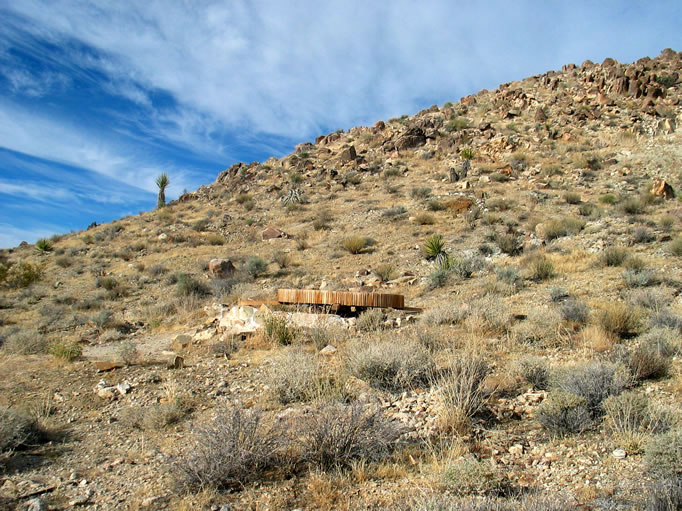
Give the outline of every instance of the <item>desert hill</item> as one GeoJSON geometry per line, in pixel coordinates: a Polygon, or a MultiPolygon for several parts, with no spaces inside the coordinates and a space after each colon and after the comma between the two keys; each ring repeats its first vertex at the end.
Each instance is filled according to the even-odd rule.
{"type": "Polygon", "coordinates": [[[17,509],[267,509],[676,509],[682,501],[682,300],[682,212],[679,201],[682,155],[682,54],[666,48],[659,56],[624,65],[612,59],[574,64],[406,116],[317,137],[283,158],[231,165],[212,182],[156,210],[0,252],[0,508],[17,509]],[[281,288],[401,294],[418,312],[387,309],[344,311],[271,304],[281,288]]]}

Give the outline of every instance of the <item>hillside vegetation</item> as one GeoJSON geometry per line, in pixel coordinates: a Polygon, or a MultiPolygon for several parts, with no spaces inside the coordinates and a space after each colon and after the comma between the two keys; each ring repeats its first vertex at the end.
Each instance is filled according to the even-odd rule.
{"type": "Polygon", "coordinates": [[[415,114],[317,137],[283,158],[235,165],[219,173],[216,181],[150,212],[0,252],[0,508],[29,509],[399,509],[410,510],[679,509],[682,502],[682,210],[678,196],[682,182],[682,54],[669,50],[631,64],[586,62],[506,84],[415,114]],[[269,304],[230,323],[239,300],[273,302],[277,288],[377,291],[405,295],[406,304],[423,312],[373,309],[342,317],[327,311],[269,304]],[[241,334],[251,321],[260,328],[241,334]]]}

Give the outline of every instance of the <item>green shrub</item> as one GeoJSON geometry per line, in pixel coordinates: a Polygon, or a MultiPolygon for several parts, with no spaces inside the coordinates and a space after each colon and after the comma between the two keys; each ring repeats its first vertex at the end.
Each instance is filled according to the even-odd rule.
{"type": "Polygon", "coordinates": [[[423,251],[427,259],[434,259],[440,255],[440,254],[445,253],[445,244],[441,235],[435,234],[428,238],[423,247],[423,251]]]}
{"type": "Polygon", "coordinates": [[[599,198],[599,201],[604,204],[612,205],[616,203],[617,202],[617,198],[615,195],[611,194],[605,194],[599,198]]]}
{"type": "Polygon", "coordinates": [[[620,266],[624,262],[628,255],[627,250],[623,248],[619,247],[609,247],[601,254],[600,259],[601,263],[605,266],[613,267],[620,266]]]}
{"type": "Polygon", "coordinates": [[[41,238],[36,242],[35,247],[37,251],[41,253],[45,253],[49,252],[53,250],[53,244],[49,239],[45,238],[41,238]]]}
{"type": "Polygon", "coordinates": [[[285,317],[273,314],[268,314],[263,321],[263,330],[266,338],[280,345],[287,345],[292,344],[296,336],[296,332],[295,329],[289,326],[285,317]]]}
{"type": "Polygon", "coordinates": [[[620,203],[620,207],[623,212],[630,215],[636,215],[641,214],[645,212],[645,206],[641,199],[635,198],[629,198],[620,203]]]}
{"type": "Polygon", "coordinates": [[[391,391],[400,391],[409,389],[415,386],[428,384],[429,380],[433,373],[435,366],[432,354],[421,344],[411,339],[397,344],[394,339],[375,341],[370,343],[359,342],[350,350],[346,363],[350,374],[367,382],[375,388],[391,391]]]}
{"type": "Polygon", "coordinates": [[[267,268],[267,264],[264,260],[256,256],[254,256],[249,258],[246,262],[245,267],[247,273],[253,277],[257,277],[261,275],[266,272],[267,268]]]}
{"type": "Polygon", "coordinates": [[[544,281],[553,278],[555,274],[553,263],[544,255],[538,255],[532,256],[526,261],[528,265],[530,273],[529,278],[536,281],[544,281]]]}
{"type": "Polygon", "coordinates": [[[580,433],[592,427],[593,421],[586,405],[586,399],[568,392],[555,391],[550,393],[548,397],[539,407],[537,413],[537,419],[544,428],[554,433],[562,435],[573,433],[580,433]]]}
{"type": "Polygon", "coordinates": [[[568,192],[564,195],[564,199],[566,203],[574,205],[579,204],[581,203],[581,199],[580,194],[573,192],[568,192]]]}
{"type": "Polygon", "coordinates": [[[9,287],[16,288],[20,288],[27,287],[41,278],[43,274],[43,270],[41,266],[25,262],[21,262],[11,266],[5,271],[0,272],[0,277],[2,276],[1,273],[5,273],[4,280],[9,287]]]}
{"type": "Polygon", "coordinates": [[[361,252],[366,246],[367,242],[366,238],[362,236],[351,236],[344,239],[342,243],[343,248],[347,251],[352,254],[357,254],[361,252]]]}
{"type": "Polygon", "coordinates": [[[61,341],[56,341],[51,344],[48,349],[50,354],[58,358],[69,361],[73,361],[82,355],[82,350],[80,344],[76,341],[71,341],[59,340],[61,341]]]}
{"type": "Polygon", "coordinates": [[[431,194],[432,193],[432,189],[428,187],[422,186],[420,187],[416,187],[411,190],[411,196],[416,199],[424,199],[428,198],[431,194]]]}
{"type": "Polygon", "coordinates": [[[650,286],[657,284],[657,279],[654,270],[643,268],[645,269],[629,269],[623,272],[622,277],[627,288],[637,288],[650,286]]]}
{"type": "Polygon", "coordinates": [[[437,268],[429,274],[426,289],[430,291],[444,286],[446,285],[449,279],[451,274],[449,270],[441,268],[437,268]]]}
{"type": "Polygon", "coordinates": [[[379,309],[369,309],[362,312],[358,317],[356,323],[356,328],[361,331],[367,332],[371,332],[383,329],[384,327],[384,313],[379,309]]]}
{"type": "Polygon", "coordinates": [[[678,237],[673,240],[673,242],[672,240],[668,246],[668,251],[671,255],[678,256],[682,256],[682,237],[678,237]]]}
{"type": "Polygon", "coordinates": [[[209,287],[192,276],[185,273],[177,274],[176,290],[177,296],[192,296],[203,297],[209,295],[210,291],[209,287]]]}

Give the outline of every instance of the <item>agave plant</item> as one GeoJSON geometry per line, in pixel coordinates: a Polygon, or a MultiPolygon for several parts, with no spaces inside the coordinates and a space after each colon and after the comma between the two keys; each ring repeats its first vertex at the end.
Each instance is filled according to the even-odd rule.
{"type": "Polygon", "coordinates": [[[445,245],[442,236],[437,234],[435,234],[428,238],[423,247],[423,250],[428,260],[429,259],[435,259],[441,254],[445,254],[445,245]]]}
{"type": "Polygon", "coordinates": [[[165,190],[170,183],[170,179],[166,173],[161,173],[156,179],[156,185],[158,186],[159,190],[157,201],[157,209],[163,208],[166,204],[165,195],[165,190]]]}

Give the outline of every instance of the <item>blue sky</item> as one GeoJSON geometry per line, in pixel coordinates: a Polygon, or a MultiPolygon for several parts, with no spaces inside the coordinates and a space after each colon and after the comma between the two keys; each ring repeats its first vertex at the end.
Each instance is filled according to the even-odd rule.
{"type": "Polygon", "coordinates": [[[16,246],[20,241],[83,229],[92,221],[105,222],[155,207],[155,176],[164,171],[172,178],[168,198],[212,182],[220,171],[238,161],[260,161],[289,153],[295,144],[329,132],[407,114],[503,83],[589,59],[599,63],[608,56],[627,63],[644,56],[656,56],[666,47],[682,51],[682,2],[609,2],[486,1],[474,2],[389,0],[384,2],[281,0],[179,1],[0,0],[0,247],[16,246]]]}

